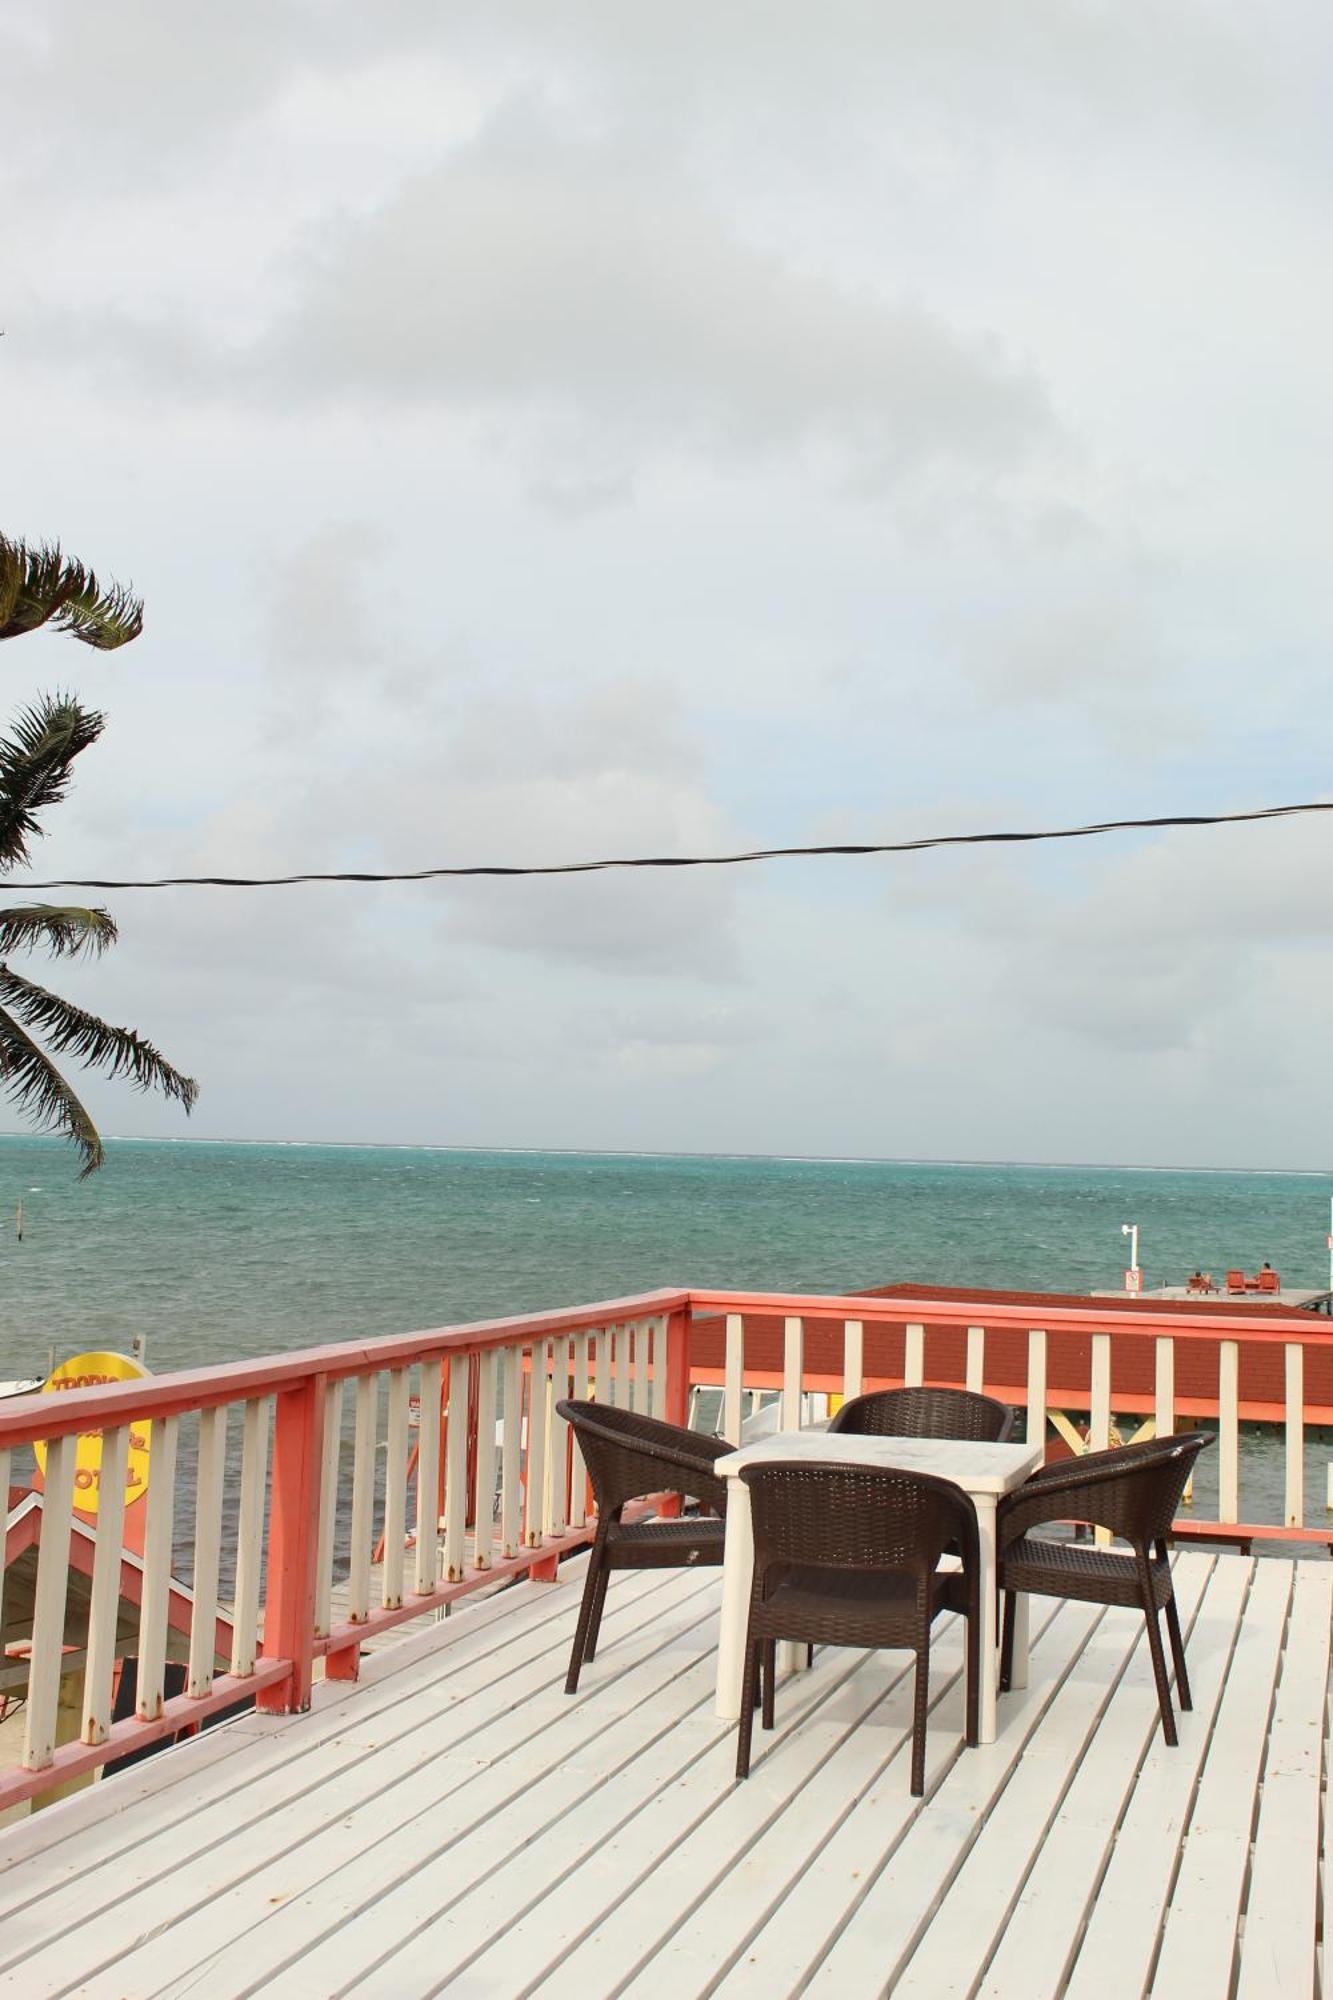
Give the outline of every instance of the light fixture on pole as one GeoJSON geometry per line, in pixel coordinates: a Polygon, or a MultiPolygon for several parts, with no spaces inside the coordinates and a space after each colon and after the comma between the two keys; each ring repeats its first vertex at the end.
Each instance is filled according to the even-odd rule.
{"type": "Polygon", "coordinates": [[[1130,1266],[1125,1273],[1125,1289],[1131,1293],[1140,1293],[1142,1288],[1142,1276],[1139,1264],[1138,1246],[1139,1228],[1137,1224],[1124,1223],[1122,1227],[1122,1235],[1130,1237],[1131,1241],[1130,1256],[1130,1266]]]}

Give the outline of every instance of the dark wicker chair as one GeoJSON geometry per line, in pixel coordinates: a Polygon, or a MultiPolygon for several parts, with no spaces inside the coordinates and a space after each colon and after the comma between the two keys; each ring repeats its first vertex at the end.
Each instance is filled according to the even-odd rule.
{"type": "Polygon", "coordinates": [[[901,1387],[868,1393],[844,1403],[829,1424],[829,1432],[863,1435],[939,1438],[1002,1442],[1008,1441],[1014,1424],[1014,1410],[996,1399],[963,1389],[948,1387],[901,1387]]]}
{"type": "Polygon", "coordinates": [[[1190,1711],[1192,1704],[1166,1539],[1198,1453],[1213,1440],[1210,1433],[1192,1432],[1059,1461],[1038,1471],[1021,1487],[998,1503],[999,1585],[1005,1594],[1000,1687],[1008,1688],[1012,1673],[1015,1596],[1020,1591],[1106,1604],[1140,1607],[1144,1613],[1165,1741],[1175,1746],[1177,1737],[1157,1614],[1164,1610],[1182,1711],[1190,1711]],[[1131,1544],[1132,1553],[1029,1534],[1030,1529],[1054,1521],[1104,1527],[1131,1544]]]}
{"type": "Polygon", "coordinates": [[[915,1797],[924,1792],[930,1627],[940,1609],[960,1610],[969,1622],[966,1742],[976,1744],[978,1715],[978,1529],[973,1501],[948,1480],[885,1468],[805,1462],[750,1465],[740,1473],[750,1491],[755,1547],[736,1767],[738,1779],[749,1773],[754,1706],[761,1682],[763,1728],[774,1727],[775,1654],[778,1640],[872,1648],[907,1647],[917,1655],[910,1790],[915,1797]],[[940,1571],[937,1564],[947,1545],[957,1542],[963,1554],[962,1570],[940,1571]]]}
{"type": "Polygon", "coordinates": [[[576,1691],[582,1665],[594,1658],[611,1570],[668,1567],[722,1563],[727,1483],[713,1474],[714,1461],[735,1449],[731,1444],[628,1411],[587,1401],[561,1400],[556,1407],[575,1433],[593,1489],[597,1508],[597,1527],[582,1596],[565,1690],[576,1691]],[[626,1503],[656,1492],[678,1492],[701,1502],[711,1513],[668,1520],[621,1521],[626,1503]]]}

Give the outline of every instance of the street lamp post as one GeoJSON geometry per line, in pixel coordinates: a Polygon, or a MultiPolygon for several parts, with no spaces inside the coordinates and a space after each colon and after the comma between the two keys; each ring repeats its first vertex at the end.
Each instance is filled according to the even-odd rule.
{"type": "Polygon", "coordinates": [[[1139,1228],[1137,1224],[1124,1223],[1122,1227],[1122,1235],[1130,1237],[1131,1241],[1130,1256],[1130,1266],[1125,1275],[1126,1291],[1138,1294],[1142,1288],[1142,1276],[1139,1264],[1138,1246],[1139,1228]]]}

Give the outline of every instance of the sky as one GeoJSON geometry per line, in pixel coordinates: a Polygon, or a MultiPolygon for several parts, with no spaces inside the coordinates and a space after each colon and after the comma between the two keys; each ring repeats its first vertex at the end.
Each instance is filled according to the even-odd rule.
{"type": "MultiPolygon", "coordinates": [[[[1331,797],[1333,318],[1333,14],[1313,1],[937,0],[739,0],[708,8],[620,0],[252,1],[210,11],[167,0],[0,0],[0,528],[63,546],[145,597],[143,639],[109,656],[47,632],[0,651],[8,715],[41,689],[71,688],[109,718],[39,847],[30,879],[563,861],[1036,826],[1331,797]]],[[[122,941],[102,962],[24,969],[153,1041],[202,1086],[195,1115],[90,1078],[83,1095],[107,1134],[1323,1168],[1333,1144],[1327,819],[1113,838],[1058,847],[540,881],[108,894],[122,941]]]]}

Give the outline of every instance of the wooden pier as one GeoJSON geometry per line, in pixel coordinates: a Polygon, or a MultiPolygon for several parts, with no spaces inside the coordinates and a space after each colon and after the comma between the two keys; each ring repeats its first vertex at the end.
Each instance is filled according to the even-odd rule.
{"type": "Polygon", "coordinates": [[[1176,1559],[1195,1701],[1176,1750],[1163,1746],[1139,1615],[1089,1606],[1035,1603],[1030,1687],[1002,1700],[999,1740],[981,1751],[962,1747],[961,1636],[951,1623],[936,1642],[927,1797],[909,1798],[910,1663],[905,1655],[821,1651],[812,1672],[780,1687],[775,1734],[758,1733],[752,1778],[733,1782],[734,1733],[713,1715],[718,1574],[633,1575],[613,1583],[600,1655],[571,1699],[562,1685],[584,1559],[562,1565],[558,1584],[520,1584],[366,1659],[359,1684],[320,1683],[306,1715],[239,1717],[0,1835],[0,1992],[24,1995],[387,1995],[746,1995],[1055,1996],[1311,1996],[1322,1978],[1323,1818],[1333,1568],[1326,1563],[1189,1552],[1176,1559]]]}

